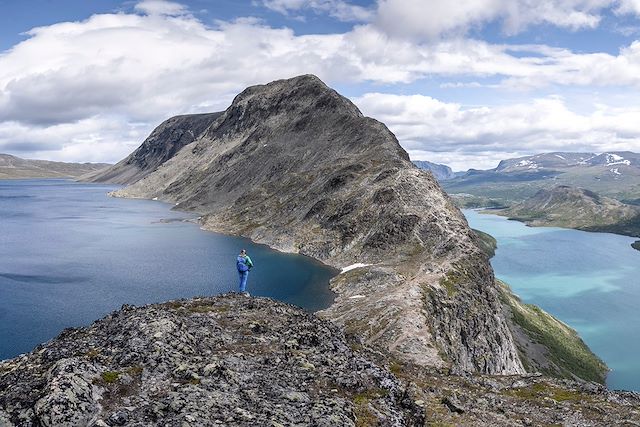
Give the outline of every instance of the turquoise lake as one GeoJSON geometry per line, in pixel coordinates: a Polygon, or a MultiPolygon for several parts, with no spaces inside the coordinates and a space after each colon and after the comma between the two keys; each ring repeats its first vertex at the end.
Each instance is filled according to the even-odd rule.
{"type": "Polygon", "coordinates": [[[184,220],[193,219],[193,215],[170,210],[170,205],[152,201],[110,198],[106,194],[117,186],[77,183],[67,180],[0,181],[0,360],[33,350],[36,345],[52,338],[65,328],[86,325],[125,304],[139,305],[179,298],[216,294],[237,290],[236,254],[245,247],[256,265],[249,275],[248,290],[254,295],[270,297],[314,311],[328,307],[334,298],[327,282],[338,272],[305,256],[280,253],[246,239],[202,231],[196,224],[184,220]]]}
{"type": "Polygon", "coordinates": [[[607,383],[610,388],[640,391],[640,252],[629,246],[637,239],[606,233],[593,233],[567,229],[544,227],[532,227],[495,215],[481,214],[473,210],[463,210],[471,227],[488,233],[495,237],[498,243],[498,250],[491,262],[497,277],[508,283],[524,302],[536,304],[577,330],[582,338],[597,355],[604,360],[612,371],[608,374],[607,383]]]}

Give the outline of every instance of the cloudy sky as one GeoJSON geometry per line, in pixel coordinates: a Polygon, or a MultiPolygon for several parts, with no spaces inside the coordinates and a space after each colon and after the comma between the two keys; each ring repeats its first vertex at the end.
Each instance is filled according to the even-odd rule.
{"type": "Polygon", "coordinates": [[[117,161],[136,148],[155,126],[170,115],[225,110],[235,94],[247,86],[311,72],[355,102],[365,114],[386,122],[413,159],[447,163],[457,170],[495,167],[500,159],[548,151],[640,151],[640,0],[263,0],[187,0],[180,2],[157,0],[130,1],[114,0],[0,0],[0,151],[24,157],[69,161],[117,161]]]}

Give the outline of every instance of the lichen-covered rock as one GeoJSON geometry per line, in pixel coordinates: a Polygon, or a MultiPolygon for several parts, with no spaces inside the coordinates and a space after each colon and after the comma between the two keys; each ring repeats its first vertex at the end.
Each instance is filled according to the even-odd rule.
{"type": "Polygon", "coordinates": [[[365,425],[363,421],[392,426],[418,425],[422,424],[422,411],[412,400],[399,380],[360,351],[352,348],[337,327],[295,307],[265,299],[230,294],[218,297],[176,301],[138,308],[127,306],[86,328],[65,330],[59,337],[37,348],[30,354],[0,363],[0,426],[143,426],[156,425],[207,426],[211,425],[240,426],[297,425],[336,426],[365,425]]]}

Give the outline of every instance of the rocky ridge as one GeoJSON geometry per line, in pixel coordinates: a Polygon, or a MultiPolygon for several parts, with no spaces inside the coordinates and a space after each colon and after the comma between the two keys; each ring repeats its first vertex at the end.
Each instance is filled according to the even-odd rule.
{"type": "Polygon", "coordinates": [[[427,366],[450,367],[454,370],[498,374],[525,373],[504,317],[487,257],[477,247],[477,237],[469,230],[466,221],[430,174],[415,167],[390,131],[380,122],[363,116],[357,107],[313,76],[307,75],[248,88],[236,97],[230,107],[211,124],[201,136],[141,180],[114,194],[121,197],[157,198],[176,204],[177,208],[199,212],[205,229],[241,235],[283,251],[305,254],[341,269],[357,262],[367,265],[334,278],[331,288],[338,293],[334,305],[320,314],[351,331],[357,331],[369,343],[386,348],[402,359],[427,366]]]}
{"type": "Polygon", "coordinates": [[[346,426],[382,424],[399,426],[422,425],[423,413],[396,377],[370,360],[362,351],[353,350],[337,327],[297,308],[270,300],[231,294],[217,297],[172,302],[138,308],[127,306],[86,328],[65,330],[59,337],[35,349],[32,353],[0,364],[0,426],[140,426],[159,425],[202,426],[282,426],[287,425],[346,426]]]}
{"type": "Polygon", "coordinates": [[[546,378],[538,375],[498,376],[476,375],[451,376],[448,372],[411,364],[401,364],[366,346],[355,336],[346,336],[335,325],[292,306],[266,299],[229,294],[216,297],[174,301],[142,307],[125,306],[86,328],[65,330],[55,339],[16,359],[0,362],[0,426],[100,427],[165,425],[194,426],[411,426],[434,425],[478,426],[522,426],[547,425],[584,426],[637,425],[640,421],[640,394],[608,391],[598,384],[546,378]]]}

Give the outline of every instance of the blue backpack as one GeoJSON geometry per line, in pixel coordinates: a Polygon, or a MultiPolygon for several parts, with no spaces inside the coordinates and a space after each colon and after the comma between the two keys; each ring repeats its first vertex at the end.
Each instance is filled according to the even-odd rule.
{"type": "Polygon", "coordinates": [[[245,272],[249,270],[249,268],[246,264],[245,265],[244,258],[239,256],[237,259],[237,268],[239,272],[245,272]]]}

